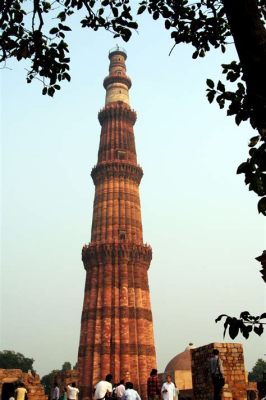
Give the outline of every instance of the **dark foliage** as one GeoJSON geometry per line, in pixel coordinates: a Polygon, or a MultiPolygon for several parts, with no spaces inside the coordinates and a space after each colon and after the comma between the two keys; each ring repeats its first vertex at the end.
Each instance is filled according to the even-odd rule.
{"type": "MultiPolygon", "coordinates": [[[[61,368],[61,370],[57,369],[58,370],[52,370],[49,374],[45,375],[41,378],[41,383],[43,384],[45,391],[45,392],[48,396],[51,395],[52,388],[55,382],[55,375],[62,371],[72,370],[71,369],[72,366],[70,362],[66,361],[67,362],[64,362],[61,368]]],[[[77,363],[73,368],[73,369],[77,369],[76,368],[77,363]]]]}
{"type": "Polygon", "coordinates": [[[50,396],[51,394],[52,388],[55,382],[55,375],[60,371],[58,370],[54,370],[49,373],[50,374],[45,375],[41,378],[41,382],[44,387],[45,393],[46,395],[50,396]]]}
{"type": "Polygon", "coordinates": [[[147,12],[155,20],[163,19],[165,28],[174,42],[173,48],[180,43],[192,44],[193,48],[192,58],[204,57],[212,48],[219,49],[224,53],[228,44],[234,42],[240,61],[233,61],[229,64],[222,65],[223,71],[230,86],[235,83],[235,88],[228,90],[220,80],[215,86],[213,80],[207,79],[207,98],[211,103],[215,98],[221,109],[227,105],[227,115],[235,117],[235,121],[238,125],[243,121],[249,121],[253,129],[257,131],[250,140],[249,158],[237,168],[237,174],[244,174],[246,186],[261,198],[258,203],[258,212],[266,216],[266,45],[266,32],[265,28],[266,6],[265,0],[199,0],[197,2],[185,0],[146,0],[135,2],[128,0],[15,0],[3,0],[0,5],[0,26],[2,30],[0,49],[0,61],[5,65],[8,59],[13,57],[19,61],[24,59],[30,61],[26,80],[29,84],[35,77],[43,82],[42,94],[52,96],[60,89],[62,81],[70,81],[69,67],[70,59],[66,36],[71,30],[68,24],[69,17],[78,11],[81,15],[81,26],[95,31],[102,29],[109,31],[116,37],[120,37],[125,41],[129,40],[133,31],[139,28],[136,20],[140,14],[147,12]]]}
{"type": "Polygon", "coordinates": [[[71,367],[71,363],[66,361],[66,362],[63,363],[62,368],[61,370],[64,371],[71,370],[72,366],[71,367]]]}
{"type": "Polygon", "coordinates": [[[220,315],[215,321],[216,323],[222,320],[222,318],[225,318],[224,327],[224,332],[223,336],[225,337],[227,330],[229,335],[231,339],[235,339],[240,332],[244,338],[247,339],[252,331],[257,335],[261,336],[264,330],[264,322],[262,322],[266,317],[266,312],[258,316],[253,316],[247,311],[241,312],[241,313],[239,318],[231,317],[225,314],[220,315]]]}
{"type": "Polygon", "coordinates": [[[253,382],[262,382],[264,377],[266,373],[266,361],[265,361],[262,359],[258,359],[256,363],[251,372],[249,372],[248,379],[253,382]]]}
{"type": "Polygon", "coordinates": [[[7,369],[20,369],[24,372],[28,372],[28,370],[34,371],[33,367],[34,359],[25,357],[23,354],[8,350],[4,350],[0,352],[0,368],[7,369]]]}

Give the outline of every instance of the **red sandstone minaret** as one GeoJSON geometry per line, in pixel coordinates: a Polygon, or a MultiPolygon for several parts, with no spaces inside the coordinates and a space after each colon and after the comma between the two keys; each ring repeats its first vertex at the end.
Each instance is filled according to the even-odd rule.
{"type": "Polygon", "coordinates": [[[151,369],[156,367],[156,359],[154,343],[152,317],[147,273],[152,256],[151,247],[143,243],[139,186],[143,173],[141,168],[137,163],[133,126],[136,120],[136,113],[130,108],[128,91],[131,86],[131,80],[126,74],[125,61],[127,57],[125,51],[117,47],[109,53],[110,64],[109,74],[104,80],[106,95],[105,108],[99,112],[99,120],[102,125],[97,165],[93,169],[91,174],[95,187],[95,194],[90,244],[83,247],[82,258],[86,271],[86,280],[79,349],[78,364],[82,400],[91,399],[93,386],[108,373],[112,373],[114,382],[118,382],[120,379],[131,380],[140,392],[142,400],[146,398],[146,381],[151,369]]]}

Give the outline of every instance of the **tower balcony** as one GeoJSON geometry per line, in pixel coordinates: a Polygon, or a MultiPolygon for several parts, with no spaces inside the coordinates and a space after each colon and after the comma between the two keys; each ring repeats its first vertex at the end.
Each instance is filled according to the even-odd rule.
{"type": "Polygon", "coordinates": [[[131,179],[139,185],[143,175],[143,169],[138,165],[130,164],[123,161],[117,161],[113,162],[105,162],[97,165],[92,169],[91,176],[95,185],[99,182],[105,179],[118,178],[131,179]]]}

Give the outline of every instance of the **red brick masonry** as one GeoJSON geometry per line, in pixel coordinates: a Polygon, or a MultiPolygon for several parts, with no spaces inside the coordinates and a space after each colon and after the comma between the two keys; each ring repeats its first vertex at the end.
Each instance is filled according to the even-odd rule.
{"type": "MultiPolygon", "coordinates": [[[[85,295],[82,315],[78,362],[80,378],[79,382],[82,400],[91,399],[93,386],[108,373],[113,373],[114,382],[118,382],[121,378],[132,381],[144,400],[146,396],[146,381],[151,369],[156,365],[152,318],[147,271],[152,257],[151,247],[143,243],[139,186],[143,173],[137,162],[133,126],[136,120],[136,114],[125,101],[109,101],[99,115],[99,120],[102,127],[97,165],[93,169],[91,174],[95,187],[95,194],[90,244],[83,247],[82,258],[86,272],[85,295]]],[[[125,52],[118,50],[110,54],[110,73],[104,82],[105,88],[111,85],[124,85],[121,92],[115,88],[114,96],[126,95],[131,83],[125,72],[125,52]]]]}

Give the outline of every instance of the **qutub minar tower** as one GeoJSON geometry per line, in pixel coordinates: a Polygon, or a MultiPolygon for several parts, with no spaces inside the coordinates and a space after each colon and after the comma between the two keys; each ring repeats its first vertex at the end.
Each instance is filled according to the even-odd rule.
{"type": "Polygon", "coordinates": [[[94,385],[108,373],[112,373],[114,383],[123,378],[132,381],[144,400],[146,397],[146,383],[151,369],[156,367],[152,317],[147,273],[152,256],[151,247],[143,243],[143,239],[139,187],[143,172],[137,161],[133,128],[136,118],[136,114],[129,105],[129,90],[131,86],[131,80],[126,74],[125,61],[127,57],[124,50],[117,47],[109,53],[110,62],[109,73],[103,83],[106,93],[105,107],[100,111],[98,116],[101,127],[101,133],[97,164],[92,170],[91,174],[95,187],[95,194],[90,244],[83,247],[82,258],[86,272],[85,294],[81,322],[81,329],[78,360],[78,367],[80,375],[79,382],[82,400],[91,398],[94,385]]]}

